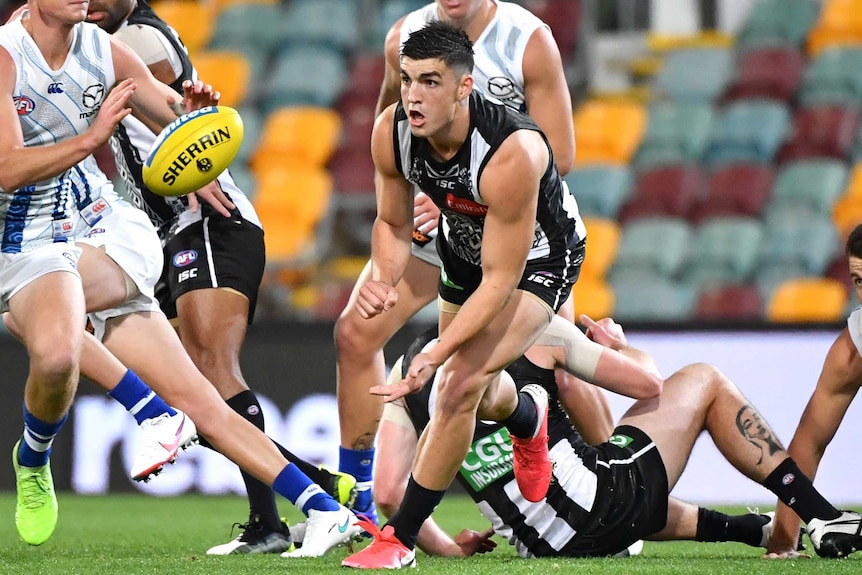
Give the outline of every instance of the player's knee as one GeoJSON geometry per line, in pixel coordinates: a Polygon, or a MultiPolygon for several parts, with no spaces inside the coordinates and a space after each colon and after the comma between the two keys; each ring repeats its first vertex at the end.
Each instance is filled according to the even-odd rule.
{"type": "Polygon", "coordinates": [[[398,509],[404,492],[398,493],[397,487],[377,478],[374,483],[373,494],[374,501],[378,509],[387,517],[392,517],[398,509]]]}
{"type": "Polygon", "coordinates": [[[688,381],[695,382],[699,382],[706,386],[717,387],[727,386],[732,384],[725,374],[719,370],[716,366],[708,363],[695,363],[686,366],[680,369],[680,373],[686,376],[688,381]]]}
{"type": "Polygon", "coordinates": [[[339,355],[363,355],[373,352],[382,347],[374,330],[368,329],[373,326],[368,320],[364,320],[355,313],[346,313],[339,317],[335,325],[334,336],[335,342],[339,355]]]}
{"type": "Polygon", "coordinates": [[[79,352],[73,346],[59,345],[49,345],[30,349],[30,368],[32,378],[49,387],[65,388],[71,381],[77,377],[79,352]]]}

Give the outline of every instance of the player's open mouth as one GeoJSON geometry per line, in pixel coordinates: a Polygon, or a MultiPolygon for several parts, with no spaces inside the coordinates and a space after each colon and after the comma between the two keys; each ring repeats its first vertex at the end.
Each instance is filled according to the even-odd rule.
{"type": "Polygon", "coordinates": [[[417,111],[412,110],[408,112],[408,116],[410,120],[411,124],[417,125],[422,123],[425,119],[424,115],[417,111]]]}

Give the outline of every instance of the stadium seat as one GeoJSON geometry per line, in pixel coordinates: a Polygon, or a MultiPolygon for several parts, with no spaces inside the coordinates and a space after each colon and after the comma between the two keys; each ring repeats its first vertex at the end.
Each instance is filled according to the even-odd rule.
{"type": "Polygon", "coordinates": [[[743,217],[725,217],[708,220],[694,229],[691,250],[688,261],[683,270],[683,281],[699,288],[719,284],[748,282],[751,278],[759,257],[761,243],[764,233],[762,223],[758,219],[743,217]]]}
{"type": "Polygon", "coordinates": [[[615,298],[612,288],[604,280],[592,278],[580,278],[573,287],[573,299],[576,318],[580,314],[585,314],[594,319],[609,317],[613,315],[615,298]]]}
{"type": "Polygon", "coordinates": [[[376,103],[385,74],[385,59],[382,53],[378,51],[369,51],[354,54],[350,62],[350,72],[348,83],[350,87],[349,94],[356,96],[372,99],[376,103]]]}
{"type": "Polygon", "coordinates": [[[249,105],[242,105],[237,108],[243,121],[244,133],[242,144],[234,163],[248,163],[258,145],[261,135],[264,121],[260,112],[256,107],[249,105]]]}
{"type": "Polygon", "coordinates": [[[673,277],[680,271],[688,256],[689,245],[692,234],[689,224],[681,218],[665,217],[655,217],[635,220],[623,226],[614,267],[615,272],[639,270],[648,273],[655,273],[665,277],[673,277]]]}
{"type": "Polygon", "coordinates": [[[613,220],[598,218],[584,218],[584,224],[587,230],[587,254],[581,267],[580,278],[603,279],[615,260],[620,240],[620,229],[618,224],[613,220]]]}
{"type": "Polygon", "coordinates": [[[347,60],[337,49],[319,46],[290,45],[277,53],[272,72],[262,88],[260,103],[264,112],[268,113],[280,107],[306,105],[328,107],[333,107],[345,88],[347,75],[347,60]]]}
{"type": "Polygon", "coordinates": [[[800,105],[807,106],[831,104],[841,106],[859,106],[862,102],[862,48],[852,47],[838,47],[825,50],[816,57],[808,66],[803,75],[803,81],[798,94],[800,105]]]}
{"type": "Polygon", "coordinates": [[[272,51],[284,38],[283,24],[285,16],[282,3],[244,2],[225,7],[216,17],[215,28],[208,46],[209,49],[234,50],[245,53],[253,63],[254,56],[265,60],[272,51]]]}
{"type": "Polygon", "coordinates": [[[286,18],[283,22],[286,41],[302,45],[311,44],[337,48],[346,51],[352,51],[358,44],[361,21],[359,11],[360,3],[341,0],[292,0],[287,6],[286,18]]]}
{"type": "Polygon", "coordinates": [[[786,206],[796,206],[825,215],[831,214],[835,203],[844,191],[849,173],[844,163],[837,160],[800,160],[785,164],[777,173],[776,180],[766,210],[782,209],[786,206]]]}
{"type": "Polygon", "coordinates": [[[152,7],[160,17],[166,21],[177,33],[189,52],[193,54],[207,45],[214,31],[215,23],[215,10],[211,4],[204,2],[190,2],[182,0],[159,0],[153,3],[152,7]]]}
{"type": "Polygon", "coordinates": [[[760,0],[753,4],[752,11],[743,29],[738,35],[737,42],[742,47],[762,46],[768,44],[785,44],[795,46],[800,46],[818,17],[819,9],[819,0],[760,0]]]}
{"type": "Polygon", "coordinates": [[[640,142],[646,126],[647,115],[642,105],[631,102],[591,100],[578,107],[574,114],[574,126],[577,137],[576,166],[594,163],[609,163],[626,164],[630,161],[640,142]]]}
{"type": "Polygon", "coordinates": [[[619,219],[624,222],[638,218],[660,215],[665,215],[686,218],[699,200],[703,192],[704,180],[701,170],[693,165],[659,167],[642,173],[637,176],[632,195],[620,210],[619,219]]]}
{"type": "Polygon", "coordinates": [[[715,114],[712,106],[704,103],[680,103],[664,102],[651,105],[649,109],[647,127],[636,155],[633,160],[633,165],[638,169],[647,169],[666,164],[677,164],[700,161],[709,138],[715,114]]]}
{"type": "Polygon", "coordinates": [[[713,217],[734,215],[759,217],[769,197],[774,181],[774,173],[769,166],[754,164],[735,164],[719,168],[711,173],[706,188],[706,193],[702,201],[695,206],[690,214],[689,218],[694,224],[713,217]]]}
{"type": "Polygon", "coordinates": [[[577,200],[580,213],[584,216],[592,216],[604,218],[616,219],[621,206],[631,194],[632,176],[630,169],[626,166],[618,165],[606,165],[597,164],[587,166],[577,167],[565,175],[564,179],[570,190],[577,200]]]}
{"type": "Polygon", "coordinates": [[[251,163],[257,174],[272,166],[291,167],[295,166],[308,168],[323,167],[330,158],[337,146],[341,128],[340,116],[332,109],[320,107],[285,107],[277,110],[267,117],[259,144],[252,157],[251,163]]]}
{"type": "Polygon", "coordinates": [[[752,49],[743,53],[734,78],[724,97],[725,101],[760,98],[773,99],[786,102],[791,99],[799,86],[806,63],[805,58],[798,48],[791,46],[775,46],[752,49]]]}
{"type": "Polygon", "coordinates": [[[351,90],[345,93],[339,100],[336,109],[341,116],[343,132],[339,147],[343,148],[360,149],[368,152],[370,148],[371,135],[374,122],[377,99],[376,94],[372,97],[356,93],[351,90]]]}
{"type": "Polygon", "coordinates": [[[858,305],[858,301],[855,296],[855,286],[852,278],[849,273],[849,257],[843,253],[832,259],[823,275],[825,277],[834,279],[840,282],[844,286],[847,293],[852,294],[852,298],[858,305]]]}
{"type": "Polygon", "coordinates": [[[332,188],[331,177],[323,169],[275,169],[268,171],[260,176],[257,191],[253,203],[265,230],[265,240],[268,265],[286,264],[308,258],[315,249],[316,227],[325,216],[328,209],[332,188]]]}
{"type": "Polygon", "coordinates": [[[668,99],[677,102],[714,102],[725,90],[732,76],[733,64],[733,56],[730,50],[723,48],[695,48],[669,52],[664,58],[662,66],[652,82],[651,90],[657,99],[668,99]]]}
{"type": "Polygon", "coordinates": [[[694,313],[695,319],[709,321],[755,321],[762,320],[764,316],[764,307],[762,298],[756,286],[750,285],[728,284],[715,286],[702,291],[697,300],[694,313]]]}
{"type": "Polygon", "coordinates": [[[373,34],[370,34],[366,45],[367,48],[379,51],[384,44],[385,37],[388,31],[393,24],[405,15],[422,7],[429,3],[425,0],[380,0],[378,3],[379,7],[374,25],[373,34]]]}
{"type": "Polygon", "coordinates": [[[218,51],[200,51],[195,55],[193,63],[200,79],[213,85],[221,94],[220,104],[232,107],[237,107],[245,100],[251,77],[251,65],[245,56],[238,52],[218,51]]]}
{"type": "Polygon", "coordinates": [[[574,57],[579,35],[582,12],[582,5],[581,0],[525,0],[524,7],[531,11],[549,26],[559,48],[564,64],[574,57]]]}
{"type": "Polygon", "coordinates": [[[345,148],[337,149],[327,165],[334,179],[335,189],[338,194],[367,194],[374,202],[374,177],[375,171],[369,149],[345,148]]]}
{"type": "Polygon", "coordinates": [[[842,320],[847,302],[847,294],[842,283],[837,280],[829,278],[803,278],[786,282],[778,286],[768,303],[767,310],[767,320],[774,322],[790,323],[809,322],[837,322],[842,320]]]}
{"type": "Polygon", "coordinates": [[[771,162],[779,146],[785,138],[790,128],[790,118],[787,104],[769,100],[738,100],[727,105],[718,116],[705,156],[705,162],[714,167],[722,164],[739,163],[767,163],[771,162]]]}
{"type": "Polygon", "coordinates": [[[855,196],[846,196],[839,199],[835,204],[833,208],[832,215],[833,222],[840,236],[845,239],[857,225],[862,224],[862,198],[855,196]]]}
{"type": "Polygon", "coordinates": [[[862,14],[858,0],[825,0],[818,20],[808,34],[806,45],[809,56],[815,57],[825,49],[830,47],[862,44],[862,14]]]}
{"type": "Polygon", "coordinates": [[[860,115],[857,107],[837,106],[822,106],[803,107],[796,111],[791,138],[782,148],[778,154],[777,160],[780,164],[790,160],[806,158],[832,158],[844,161],[848,158],[852,150],[859,126],[860,115]]]}
{"type": "MultiPolygon", "coordinates": [[[[761,246],[760,265],[765,268],[767,266],[785,266],[799,268],[804,276],[819,276],[836,254],[840,252],[840,242],[830,216],[811,211],[798,206],[769,209],[765,215],[765,234],[761,246]]],[[[760,269],[758,275],[764,272],[760,269]]]]}
{"type": "Polygon", "coordinates": [[[617,283],[612,283],[614,294],[614,318],[621,321],[636,321],[661,323],[686,321],[693,317],[696,292],[689,286],[682,284],[678,284],[666,279],[662,279],[653,282],[636,284],[628,281],[617,283]]]}

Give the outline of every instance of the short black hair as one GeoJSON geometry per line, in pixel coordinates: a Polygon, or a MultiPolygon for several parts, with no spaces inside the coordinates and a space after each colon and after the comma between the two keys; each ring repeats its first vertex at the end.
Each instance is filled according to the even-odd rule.
{"type": "Polygon", "coordinates": [[[472,73],[474,62],[473,46],[466,33],[446,22],[440,21],[434,21],[411,33],[402,46],[401,55],[414,60],[435,59],[440,59],[450,68],[463,70],[463,73],[472,73]]]}
{"type": "Polygon", "coordinates": [[[845,246],[845,254],[849,257],[854,257],[862,259],[862,224],[855,227],[850,233],[845,246]]]}

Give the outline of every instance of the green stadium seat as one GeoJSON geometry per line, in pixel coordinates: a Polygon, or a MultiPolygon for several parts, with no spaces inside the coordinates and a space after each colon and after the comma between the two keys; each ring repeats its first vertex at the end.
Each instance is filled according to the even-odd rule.
{"type": "Polygon", "coordinates": [[[804,276],[818,276],[824,273],[830,262],[840,251],[840,242],[830,215],[818,213],[800,206],[791,207],[782,206],[768,209],[765,216],[764,238],[761,244],[760,265],[765,266],[784,265],[801,268],[804,276]]]}
{"type": "Polygon", "coordinates": [[[799,100],[801,105],[806,107],[826,104],[859,106],[862,102],[862,47],[836,47],[824,51],[811,62],[804,72],[802,84],[799,91],[799,100]]]}
{"type": "Polygon", "coordinates": [[[683,281],[698,288],[720,284],[737,283],[745,283],[751,279],[760,254],[760,246],[764,233],[762,224],[758,219],[747,217],[723,217],[707,220],[695,229],[690,256],[683,273],[683,281]]]}
{"type": "Polygon", "coordinates": [[[715,114],[713,107],[706,103],[680,103],[664,102],[651,105],[648,111],[648,122],[646,131],[632,164],[638,169],[645,169],[664,164],[677,164],[700,161],[709,139],[715,114]]]}
{"type": "Polygon", "coordinates": [[[720,114],[716,122],[704,158],[706,163],[713,166],[734,163],[771,163],[777,150],[784,140],[790,128],[790,114],[787,104],[770,100],[740,100],[727,105],[720,114]]]}
{"type": "Polygon", "coordinates": [[[361,20],[359,16],[359,3],[340,0],[294,0],[288,5],[284,30],[289,42],[306,45],[313,44],[334,47],[344,50],[353,50],[358,44],[361,20]]]}
{"type": "Polygon", "coordinates": [[[257,3],[244,3],[228,6],[217,15],[214,31],[207,48],[240,51],[252,60],[252,55],[267,55],[286,38],[284,25],[286,13],[281,4],[257,3]]]}
{"type": "Polygon", "coordinates": [[[814,24],[819,14],[819,3],[815,0],[760,0],[755,2],[751,13],[743,29],[738,36],[737,44],[742,47],[747,47],[778,43],[799,46],[803,43],[808,32],[814,24]]]}
{"type": "Polygon", "coordinates": [[[622,205],[631,194],[632,176],[630,169],[626,166],[594,164],[575,168],[563,177],[570,190],[577,200],[580,213],[585,216],[593,216],[615,220],[622,205]]]}
{"type": "Polygon", "coordinates": [[[811,160],[801,160],[785,164],[778,172],[767,207],[767,211],[788,207],[798,206],[825,215],[831,214],[834,206],[843,193],[848,179],[848,170],[843,161],[813,159],[811,160]]]}
{"type": "Polygon", "coordinates": [[[679,284],[667,279],[659,279],[649,283],[635,283],[628,281],[611,283],[614,293],[614,318],[621,321],[664,322],[676,322],[689,320],[693,317],[694,307],[696,300],[696,292],[692,287],[684,284],[679,284]]]}
{"type": "Polygon", "coordinates": [[[658,100],[667,99],[677,102],[714,102],[725,90],[733,74],[733,56],[730,50],[723,48],[691,48],[669,52],[665,57],[661,68],[654,78],[651,91],[658,100]]]}
{"type": "Polygon", "coordinates": [[[262,90],[259,104],[263,112],[268,113],[279,107],[308,105],[333,108],[344,88],[348,74],[346,59],[337,49],[318,46],[288,46],[276,56],[273,70],[262,90]]]}
{"type": "Polygon", "coordinates": [[[688,256],[688,250],[692,233],[689,225],[683,218],[665,217],[650,217],[634,220],[623,226],[616,260],[613,271],[617,273],[622,270],[642,270],[655,273],[668,278],[673,277],[680,271],[688,256]]]}

